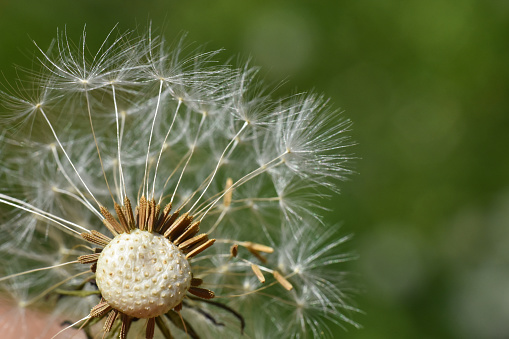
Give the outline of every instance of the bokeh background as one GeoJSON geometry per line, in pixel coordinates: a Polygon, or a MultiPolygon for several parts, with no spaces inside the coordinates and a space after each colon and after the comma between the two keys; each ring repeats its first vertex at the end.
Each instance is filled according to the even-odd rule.
{"type": "Polygon", "coordinates": [[[187,31],[189,42],[205,43],[209,49],[225,48],[224,61],[234,55],[260,66],[268,83],[277,84],[284,80],[277,92],[280,96],[311,89],[330,97],[332,103],[354,121],[358,174],[342,185],[344,194],[325,203],[332,211],[326,218],[333,223],[342,222],[343,232],[356,234],[349,247],[359,253],[359,260],[348,265],[358,293],[356,305],[366,314],[354,314],[354,319],[363,325],[363,329],[336,330],[336,338],[509,338],[509,2],[505,0],[443,0],[409,1],[385,0],[274,1],[220,0],[213,1],[133,0],[92,0],[82,1],[0,0],[0,69],[7,80],[16,75],[12,63],[30,67],[35,40],[42,47],[48,47],[58,28],[66,27],[70,36],[77,39],[86,23],[89,45],[98,46],[109,30],[118,22],[121,31],[138,27],[143,31],[149,21],[171,41],[187,31]]]}

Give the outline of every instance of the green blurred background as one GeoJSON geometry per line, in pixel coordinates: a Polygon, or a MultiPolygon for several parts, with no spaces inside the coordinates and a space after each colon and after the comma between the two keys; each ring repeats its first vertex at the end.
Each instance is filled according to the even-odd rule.
{"type": "Polygon", "coordinates": [[[326,217],[332,222],[343,222],[343,232],[356,234],[350,245],[361,257],[350,265],[358,291],[357,304],[366,314],[353,316],[364,328],[337,332],[337,338],[509,338],[509,130],[509,2],[505,0],[439,0],[417,1],[378,0],[322,1],[262,1],[224,0],[208,1],[58,0],[52,1],[0,0],[0,68],[7,79],[14,78],[14,63],[29,67],[34,49],[31,38],[45,48],[56,34],[56,28],[67,27],[70,36],[78,39],[85,23],[90,44],[97,46],[117,22],[121,31],[138,27],[142,31],[149,21],[171,41],[186,31],[189,39],[212,49],[226,48],[221,57],[238,56],[260,66],[269,83],[285,82],[277,91],[280,96],[311,89],[324,93],[355,122],[353,135],[359,144],[356,148],[358,174],[343,185],[343,195],[326,203],[334,211],[326,217]]]}

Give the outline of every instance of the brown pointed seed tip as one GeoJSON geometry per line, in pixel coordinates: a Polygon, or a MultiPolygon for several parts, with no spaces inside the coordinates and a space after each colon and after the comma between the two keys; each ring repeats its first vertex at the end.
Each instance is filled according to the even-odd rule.
{"type": "Polygon", "coordinates": [[[232,257],[237,257],[238,253],[238,246],[239,245],[235,244],[233,245],[232,245],[230,249],[230,253],[232,257]]]}
{"type": "Polygon", "coordinates": [[[129,232],[130,227],[129,229],[128,223],[126,217],[123,212],[121,206],[119,205],[115,202],[114,204],[114,208],[115,210],[121,226],[124,231],[125,232],[129,232]]]}
{"type": "Polygon", "coordinates": [[[98,253],[93,253],[95,254],[91,254],[83,255],[79,256],[77,260],[82,264],[94,263],[97,262],[98,259],[100,254],[98,253]]]}
{"type": "Polygon", "coordinates": [[[81,237],[85,240],[89,242],[103,247],[107,246],[109,242],[102,238],[97,236],[92,233],[88,233],[84,232],[85,233],[81,233],[81,237]]]}
{"type": "Polygon", "coordinates": [[[272,247],[261,244],[250,242],[242,242],[240,244],[250,250],[267,253],[273,253],[274,251],[274,249],[272,247]]]}
{"type": "Polygon", "coordinates": [[[186,254],[186,259],[188,259],[195,256],[203,251],[214,244],[215,240],[216,239],[211,239],[206,242],[195,248],[193,250],[186,254]]]}
{"type": "Polygon", "coordinates": [[[265,278],[258,265],[252,264],[251,263],[251,268],[254,273],[260,282],[263,283],[265,282],[265,278]]]}
{"type": "Polygon", "coordinates": [[[131,324],[132,318],[122,313],[121,314],[121,319],[122,323],[120,331],[120,336],[119,334],[120,339],[127,339],[127,334],[129,330],[131,324]]]}
{"type": "Polygon", "coordinates": [[[129,228],[133,229],[135,228],[135,224],[133,212],[130,200],[126,197],[124,199],[124,208],[123,206],[124,213],[127,218],[129,228]]]}
{"type": "Polygon", "coordinates": [[[155,330],[155,318],[151,318],[147,320],[146,335],[146,339],[153,339],[155,330]]]}
{"type": "Polygon", "coordinates": [[[233,191],[234,190],[230,189],[233,184],[233,182],[232,178],[228,178],[226,182],[225,190],[226,192],[224,196],[223,201],[225,207],[229,207],[231,203],[232,199],[233,191]]]}
{"type": "Polygon", "coordinates": [[[112,307],[105,301],[101,301],[101,302],[92,308],[90,312],[90,316],[93,317],[101,317],[112,309],[112,307]]]}
{"type": "Polygon", "coordinates": [[[265,256],[261,255],[259,251],[254,250],[250,248],[247,248],[249,252],[253,255],[263,263],[267,263],[267,258],[265,256]]]}
{"type": "Polygon", "coordinates": [[[205,299],[211,299],[215,297],[214,292],[207,289],[200,288],[196,287],[190,287],[189,290],[190,293],[198,297],[205,299]]]}
{"type": "Polygon", "coordinates": [[[117,317],[119,312],[117,310],[113,309],[108,315],[103,327],[104,332],[110,332],[117,317]]]}
{"type": "Polygon", "coordinates": [[[289,291],[293,289],[293,287],[290,282],[279,273],[280,272],[274,271],[273,274],[274,277],[278,282],[281,285],[287,290],[289,291]]]}
{"type": "Polygon", "coordinates": [[[206,233],[202,233],[189,239],[178,245],[179,249],[184,249],[191,246],[202,243],[208,240],[208,236],[206,233]]]}
{"type": "Polygon", "coordinates": [[[108,209],[103,206],[100,206],[100,211],[104,218],[103,222],[108,229],[112,232],[112,234],[116,235],[119,233],[123,233],[123,228],[119,223],[113,216],[109,211],[108,209]]]}

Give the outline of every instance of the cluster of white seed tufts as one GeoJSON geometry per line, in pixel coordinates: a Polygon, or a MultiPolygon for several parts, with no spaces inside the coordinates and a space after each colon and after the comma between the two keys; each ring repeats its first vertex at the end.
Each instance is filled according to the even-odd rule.
{"type": "Polygon", "coordinates": [[[25,308],[51,308],[53,316],[92,337],[108,338],[133,336],[149,338],[189,337],[194,338],[237,337],[245,332],[251,337],[336,337],[329,328],[330,323],[358,325],[349,316],[357,310],[351,306],[342,263],[353,258],[341,248],[347,237],[338,237],[335,226],[326,225],[321,216],[324,197],[337,193],[337,183],[350,173],[348,147],[352,144],[347,133],[351,125],[319,95],[303,93],[275,100],[259,81],[256,68],[217,63],[217,52],[206,52],[178,43],[168,47],[163,38],[152,34],[120,33],[113,29],[98,50],[90,53],[84,32],[79,43],[74,43],[61,31],[49,51],[38,46],[37,70],[19,71],[21,78],[5,85],[0,95],[0,288],[21,314],[25,308]]]}

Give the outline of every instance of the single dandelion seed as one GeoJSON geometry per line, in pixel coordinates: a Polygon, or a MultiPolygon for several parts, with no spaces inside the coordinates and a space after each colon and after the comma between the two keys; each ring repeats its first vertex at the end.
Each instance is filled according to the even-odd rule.
{"type": "Polygon", "coordinates": [[[118,34],[114,28],[94,54],[87,47],[85,30],[78,45],[69,40],[64,29],[47,52],[37,45],[40,70],[27,71],[27,78],[5,85],[1,95],[0,172],[0,232],[0,289],[12,296],[22,296],[17,304],[24,309],[51,308],[53,317],[66,320],[55,338],[75,328],[92,337],[127,339],[128,335],[147,338],[202,337],[235,337],[245,332],[252,337],[296,337],[331,335],[325,320],[358,326],[349,315],[359,311],[350,305],[340,264],[353,256],[336,253],[347,238],[335,238],[335,227],[325,225],[320,216],[322,198],[337,191],[337,183],[350,173],[348,147],[352,144],[347,135],[351,123],[336,113],[321,96],[306,93],[275,101],[256,77],[257,69],[218,64],[214,59],[217,52],[193,50],[182,41],[168,48],[164,39],[149,32],[140,36],[132,32],[118,34]]]}

